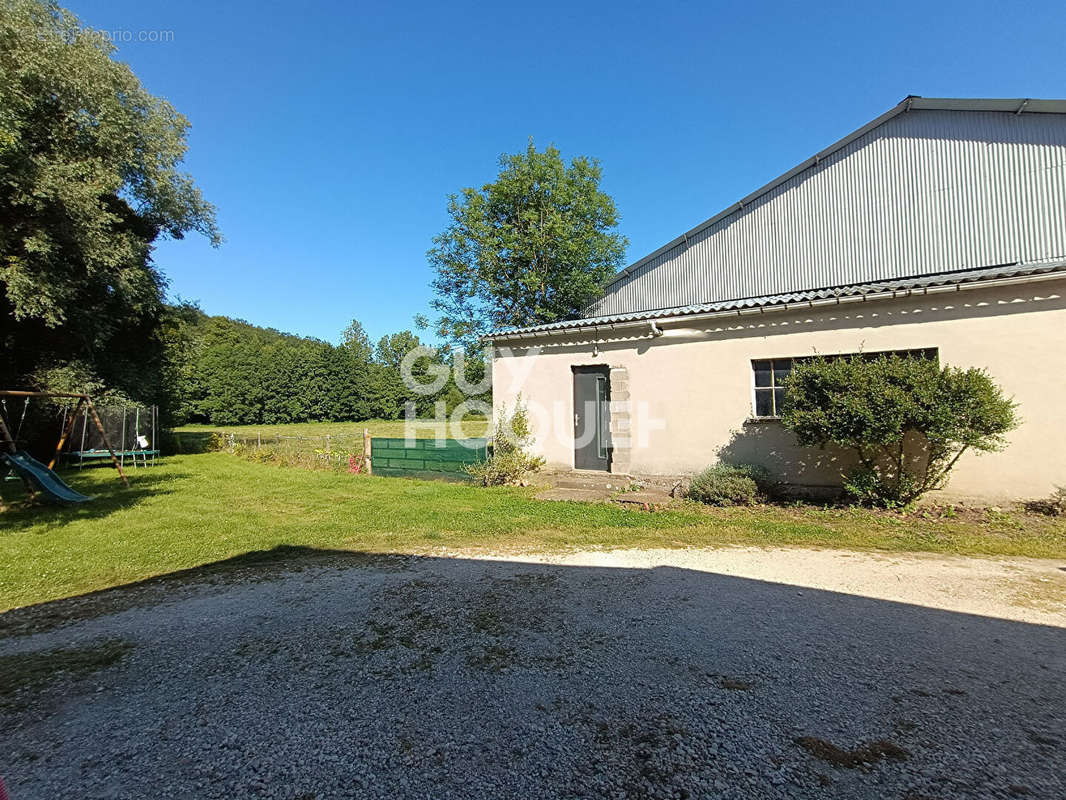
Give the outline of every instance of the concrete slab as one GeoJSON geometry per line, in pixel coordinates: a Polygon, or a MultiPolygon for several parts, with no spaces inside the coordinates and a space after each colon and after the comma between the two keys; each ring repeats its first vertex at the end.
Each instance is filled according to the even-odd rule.
{"type": "Polygon", "coordinates": [[[592,502],[605,502],[610,498],[611,492],[605,489],[583,488],[555,487],[542,491],[536,495],[536,499],[540,500],[563,501],[592,502]]]}

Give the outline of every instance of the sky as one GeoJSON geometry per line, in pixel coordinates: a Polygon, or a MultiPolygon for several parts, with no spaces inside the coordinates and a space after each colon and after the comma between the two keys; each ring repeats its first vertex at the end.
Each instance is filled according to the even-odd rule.
{"type": "Polygon", "coordinates": [[[169,280],[169,296],[198,302],[204,311],[335,342],[351,319],[359,319],[373,338],[413,326],[413,315],[430,312],[432,271],[424,255],[447,224],[447,195],[494,179],[499,155],[554,143],[566,158],[584,154],[601,160],[603,189],[615,199],[629,244],[626,264],[639,259],[892,107],[910,93],[930,97],[1066,97],[1066,3],[1045,2],[715,3],[591,2],[494,3],[272,2],[268,0],[60,0],[88,25],[108,34],[148,90],[169,100],[191,123],[185,168],[216,207],[225,243],[215,250],[200,235],[159,243],[154,258],[169,280]]]}

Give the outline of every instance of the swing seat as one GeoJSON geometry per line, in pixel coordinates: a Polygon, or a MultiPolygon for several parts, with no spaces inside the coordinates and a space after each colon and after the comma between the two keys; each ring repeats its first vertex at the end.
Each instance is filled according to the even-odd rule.
{"type": "Polygon", "coordinates": [[[28,481],[43,494],[55,502],[63,504],[76,504],[92,501],[91,497],[79,493],[66,484],[56,473],[24,451],[19,451],[15,453],[3,453],[3,458],[20,476],[28,481]]]}

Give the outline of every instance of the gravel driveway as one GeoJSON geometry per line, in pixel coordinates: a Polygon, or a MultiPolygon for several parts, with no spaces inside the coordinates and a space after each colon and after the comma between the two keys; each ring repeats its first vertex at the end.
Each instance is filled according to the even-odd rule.
{"type": "Polygon", "coordinates": [[[740,550],[594,553],[524,561],[462,557],[308,558],[196,581],[195,576],[95,599],[93,609],[70,603],[0,615],[0,655],[9,666],[43,651],[90,654],[111,647],[114,664],[70,670],[1,697],[0,769],[13,800],[56,798],[611,797],[864,798],[1065,797],[1066,787],[1066,574],[1059,563],[862,555],[822,551],[740,550]],[[83,617],[55,628],[55,615],[83,617]]]}

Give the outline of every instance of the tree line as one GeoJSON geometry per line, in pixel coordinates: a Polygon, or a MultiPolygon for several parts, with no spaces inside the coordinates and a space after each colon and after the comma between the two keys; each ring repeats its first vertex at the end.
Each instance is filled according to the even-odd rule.
{"type": "MultiPolygon", "coordinates": [[[[445,348],[429,354],[417,335],[408,330],[384,336],[374,345],[357,320],[348,326],[339,345],[317,339],[289,334],[221,316],[208,316],[192,305],[174,306],[165,336],[167,357],[162,383],[163,404],[171,424],[206,423],[217,425],[268,424],[315,421],[350,421],[403,418],[409,403],[420,417],[432,417],[440,401],[449,413],[467,399],[487,400],[487,392],[468,397],[457,384],[453,371],[458,352],[445,348]],[[400,365],[417,348],[423,348],[411,358],[410,372],[418,385],[442,384],[432,392],[424,393],[404,381],[400,365]],[[436,378],[447,370],[447,380],[436,378]]],[[[484,361],[473,358],[461,362],[463,378],[475,386],[484,376],[484,361]]]]}

